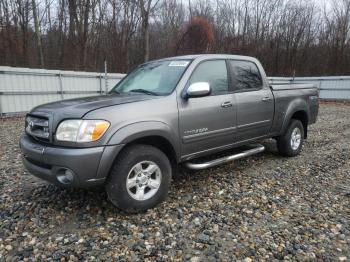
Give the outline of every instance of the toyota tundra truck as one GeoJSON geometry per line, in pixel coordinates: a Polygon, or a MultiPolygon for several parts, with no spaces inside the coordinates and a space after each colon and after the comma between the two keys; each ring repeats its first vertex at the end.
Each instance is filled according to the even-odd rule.
{"type": "Polygon", "coordinates": [[[301,152],[303,144],[308,134],[308,126],[316,122],[319,104],[317,87],[309,84],[290,84],[270,85],[262,66],[257,59],[243,56],[227,55],[193,55],[169,58],[148,62],[139,66],[126,76],[106,95],[60,101],[38,106],[31,110],[25,117],[25,133],[20,140],[24,166],[31,174],[57,185],[75,187],[87,187],[103,185],[111,202],[119,208],[127,212],[141,212],[155,206],[166,198],[172,177],[180,164],[188,168],[197,170],[211,167],[264,151],[264,146],[258,143],[265,138],[274,138],[277,142],[277,147],[280,154],[287,157],[297,156],[301,152]],[[235,154],[225,155],[213,153],[246,147],[235,154]],[[209,160],[208,155],[220,155],[209,160]]]}

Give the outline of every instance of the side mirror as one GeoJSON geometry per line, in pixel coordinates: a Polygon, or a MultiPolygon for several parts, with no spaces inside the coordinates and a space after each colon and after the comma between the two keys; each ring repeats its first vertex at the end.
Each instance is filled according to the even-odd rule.
{"type": "Polygon", "coordinates": [[[211,93],[211,89],[209,83],[205,82],[198,82],[190,85],[186,91],[185,97],[188,98],[202,97],[205,96],[209,95],[211,93]]]}

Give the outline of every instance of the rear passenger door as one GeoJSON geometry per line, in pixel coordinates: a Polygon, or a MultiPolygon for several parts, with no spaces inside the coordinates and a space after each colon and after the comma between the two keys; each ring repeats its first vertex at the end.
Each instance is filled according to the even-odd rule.
{"type": "Polygon", "coordinates": [[[235,96],[237,117],[237,131],[235,140],[239,142],[261,137],[269,133],[272,123],[274,111],[274,101],[272,93],[269,87],[264,85],[260,72],[256,64],[250,61],[236,60],[230,60],[228,61],[235,96]]]}

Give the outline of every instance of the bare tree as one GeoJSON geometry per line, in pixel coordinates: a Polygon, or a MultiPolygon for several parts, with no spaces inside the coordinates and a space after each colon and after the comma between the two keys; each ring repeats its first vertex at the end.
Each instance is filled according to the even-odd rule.
{"type": "Polygon", "coordinates": [[[44,58],[42,46],[40,29],[39,26],[38,16],[36,2],[35,0],[32,0],[32,8],[34,21],[34,25],[36,38],[38,51],[38,55],[40,63],[40,65],[43,69],[44,65],[44,58]]]}
{"type": "Polygon", "coordinates": [[[142,27],[142,38],[144,42],[143,46],[144,60],[144,61],[148,61],[149,59],[150,51],[149,26],[149,22],[151,13],[153,12],[157,5],[159,1],[160,0],[138,0],[141,13],[141,17],[142,23],[141,21],[142,27]]]}
{"type": "Polygon", "coordinates": [[[79,70],[103,70],[104,59],[108,61],[109,70],[117,72],[125,72],[136,65],[148,60],[173,55],[177,53],[194,53],[203,52],[226,53],[255,56],[261,60],[269,75],[318,75],[350,74],[350,0],[330,0],[328,7],[323,10],[314,0],[39,0],[0,0],[0,65],[55,68],[79,70]],[[195,23],[189,26],[195,17],[204,23],[195,23]]]}

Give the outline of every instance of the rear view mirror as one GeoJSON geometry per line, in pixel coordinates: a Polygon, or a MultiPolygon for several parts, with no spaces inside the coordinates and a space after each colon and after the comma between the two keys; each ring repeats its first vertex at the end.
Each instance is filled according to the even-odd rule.
{"type": "Polygon", "coordinates": [[[186,98],[190,98],[201,97],[209,95],[211,93],[211,89],[209,83],[205,82],[196,82],[198,83],[194,83],[189,86],[186,92],[186,98]]]}

